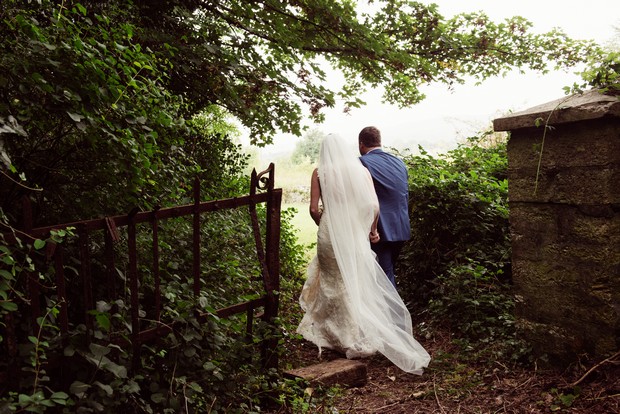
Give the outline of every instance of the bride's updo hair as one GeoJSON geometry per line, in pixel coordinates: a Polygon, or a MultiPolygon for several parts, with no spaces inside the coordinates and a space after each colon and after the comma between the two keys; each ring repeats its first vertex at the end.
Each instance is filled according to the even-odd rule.
{"type": "Polygon", "coordinates": [[[378,128],[373,126],[369,126],[362,129],[359,134],[359,142],[365,146],[369,148],[381,146],[381,134],[378,128]]]}

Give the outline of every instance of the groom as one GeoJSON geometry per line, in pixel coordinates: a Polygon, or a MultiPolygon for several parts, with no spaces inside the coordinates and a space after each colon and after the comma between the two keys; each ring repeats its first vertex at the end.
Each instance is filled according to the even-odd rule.
{"type": "Polygon", "coordinates": [[[380,241],[371,243],[371,248],[377,255],[377,260],[391,282],[395,287],[394,265],[405,241],[409,239],[411,234],[408,210],[408,171],[403,161],[393,155],[383,151],[381,147],[381,133],[376,127],[371,126],[361,129],[358,141],[362,164],[370,171],[378,198],[380,207],[378,227],[380,241]]]}

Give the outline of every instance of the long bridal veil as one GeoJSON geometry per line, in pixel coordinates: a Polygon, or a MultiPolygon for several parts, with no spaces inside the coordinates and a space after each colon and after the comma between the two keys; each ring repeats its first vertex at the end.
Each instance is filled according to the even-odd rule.
{"type": "Polygon", "coordinates": [[[318,169],[324,213],[328,215],[327,223],[334,252],[351,307],[354,320],[359,328],[364,348],[370,346],[385,356],[404,371],[422,375],[422,369],[428,365],[430,357],[426,350],[413,338],[410,314],[399,295],[377,262],[369,244],[369,232],[379,205],[370,175],[359,159],[341,137],[331,134],[324,139],[321,148],[318,169]]]}

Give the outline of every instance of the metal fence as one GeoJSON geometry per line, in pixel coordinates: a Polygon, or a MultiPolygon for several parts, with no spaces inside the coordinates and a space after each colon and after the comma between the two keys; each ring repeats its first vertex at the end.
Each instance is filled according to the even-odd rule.
{"type": "MultiPolygon", "coordinates": [[[[191,282],[194,295],[199,295],[202,285],[201,276],[200,233],[205,213],[243,207],[248,208],[264,293],[261,297],[219,309],[215,313],[224,319],[236,314],[246,313],[246,331],[250,335],[256,316],[271,325],[278,314],[280,219],[282,190],[274,188],[275,165],[271,164],[266,170],[259,173],[254,170],[251,175],[250,192],[247,196],[200,202],[200,181],[195,180],[193,190],[193,204],[158,209],[151,211],[133,211],[126,215],[87,220],[36,228],[32,228],[31,207],[27,202],[24,206],[25,228],[21,230],[24,236],[34,239],[48,239],[51,231],[74,228],[77,236],[77,258],[72,259],[62,244],[47,242],[44,254],[48,265],[54,267],[55,283],[55,295],[58,299],[59,309],[57,320],[62,340],[66,341],[69,327],[76,324],[69,318],[76,313],[70,311],[72,305],[82,313],[80,319],[86,326],[87,340],[94,327],[93,312],[97,298],[94,296],[92,268],[92,239],[104,240],[101,254],[105,263],[106,275],[97,279],[97,283],[104,283],[108,298],[117,297],[114,245],[119,241],[121,228],[126,233],[128,268],[126,280],[130,298],[129,311],[131,328],[129,337],[110,338],[111,342],[123,342],[131,347],[133,368],[139,368],[141,347],[156,340],[174,329],[174,322],[161,321],[162,300],[161,293],[159,242],[160,224],[165,220],[187,216],[192,217],[192,267],[191,282]],[[148,299],[141,290],[141,276],[139,271],[136,238],[140,222],[149,225],[152,236],[152,260],[150,264],[153,283],[148,299]],[[72,297],[67,293],[65,272],[69,262],[78,264],[78,279],[81,284],[80,295],[72,297]],[[262,233],[256,208],[261,203],[267,204],[264,227],[262,233]],[[149,302],[150,317],[147,322],[141,314],[141,309],[146,306],[143,302],[149,302]]],[[[31,318],[30,328],[34,329],[38,326],[37,319],[43,316],[43,295],[37,274],[32,273],[28,275],[26,295],[23,302],[30,305],[20,310],[19,321],[15,312],[6,313],[0,322],[4,339],[0,349],[0,354],[4,354],[5,369],[0,371],[0,383],[10,382],[19,375],[17,363],[19,339],[16,334],[16,325],[25,318],[31,318]]],[[[266,368],[278,367],[277,342],[271,335],[260,343],[262,366],[266,368]]],[[[207,316],[197,311],[199,319],[207,316]]],[[[5,241],[10,240],[12,235],[5,235],[5,241]]]]}

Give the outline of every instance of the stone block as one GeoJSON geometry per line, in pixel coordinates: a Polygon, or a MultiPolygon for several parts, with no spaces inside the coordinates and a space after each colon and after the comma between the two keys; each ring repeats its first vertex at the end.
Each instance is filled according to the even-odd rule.
{"type": "Polygon", "coordinates": [[[549,202],[576,205],[580,204],[589,205],[593,204],[597,205],[616,204],[620,203],[620,188],[617,184],[620,177],[618,171],[619,166],[610,165],[609,167],[573,167],[567,168],[545,167],[541,168],[536,184],[536,167],[509,171],[509,202],[549,202]]]}
{"type": "Polygon", "coordinates": [[[367,368],[366,364],[358,360],[351,360],[340,358],[329,361],[309,366],[287,371],[284,373],[289,377],[306,379],[310,384],[319,384],[325,386],[329,386],[338,385],[350,387],[358,387],[364,385],[367,381],[367,368]]]}
{"type": "Polygon", "coordinates": [[[543,129],[523,130],[513,132],[507,146],[509,169],[514,170],[533,168],[534,172],[540,160],[542,168],[567,168],[584,166],[601,167],[620,162],[620,141],[618,135],[620,120],[599,120],[576,124],[572,124],[560,126],[548,131],[543,144],[543,129]],[[542,158],[540,153],[541,145],[543,149],[542,158]]]}
{"type": "Polygon", "coordinates": [[[571,332],[558,326],[542,323],[537,323],[530,320],[526,320],[520,319],[517,324],[517,328],[521,336],[531,345],[534,356],[539,357],[545,356],[552,366],[561,365],[567,365],[574,361],[575,357],[583,350],[583,345],[580,339],[571,332]]]}
{"type": "Polygon", "coordinates": [[[520,318],[517,322],[518,334],[531,345],[534,355],[538,357],[545,355],[553,365],[567,365],[574,361],[585,353],[590,357],[609,355],[617,350],[618,335],[607,325],[604,330],[602,326],[579,325],[571,327],[561,323],[549,322],[537,322],[531,319],[520,318]]]}
{"type": "Polygon", "coordinates": [[[575,275],[568,275],[562,267],[552,266],[541,268],[541,262],[533,262],[521,261],[513,264],[513,278],[517,297],[516,310],[518,316],[540,322],[572,323],[574,319],[575,306],[580,305],[582,301],[578,284],[573,280],[575,275]]]}
{"type": "Polygon", "coordinates": [[[594,121],[561,125],[549,131],[545,137],[544,148],[541,159],[542,130],[524,130],[514,131],[508,143],[509,196],[511,201],[548,202],[578,204],[611,204],[620,202],[620,188],[617,184],[620,179],[620,119],[599,119],[594,121]],[[540,171],[538,167],[540,158],[540,171]]]}
{"type": "Polygon", "coordinates": [[[579,213],[575,215],[572,224],[572,232],[574,239],[582,243],[591,245],[596,244],[604,244],[610,246],[620,246],[620,213],[614,213],[613,209],[609,206],[600,206],[596,210],[593,205],[588,208],[584,207],[578,209],[579,213]]]}
{"type": "MultiPolygon", "coordinates": [[[[614,349],[611,345],[620,341],[620,280],[616,277],[618,266],[606,261],[584,262],[584,258],[568,255],[547,260],[530,261],[525,258],[513,261],[513,277],[515,288],[516,314],[520,323],[544,326],[556,333],[560,331],[570,332],[570,342],[579,346],[583,351],[593,355],[601,355],[614,349]]],[[[528,340],[534,342],[542,340],[535,336],[543,331],[530,329],[528,340]]],[[[575,252],[575,249],[568,249],[567,252],[575,252]]],[[[567,335],[556,335],[559,339],[567,335]]],[[[539,343],[544,346],[545,340],[539,343]]],[[[592,251],[593,256],[599,254],[592,251]]],[[[574,351],[567,351],[566,355],[574,351]]]]}
{"type": "Polygon", "coordinates": [[[616,96],[606,96],[595,90],[583,94],[561,99],[493,121],[495,130],[511,130],[507,148],[510,213],[510,228],[512,240],[512,265],[517,319],[524,335],[539,355],[546,354],[553,360],[569,363],[584,352],[592,356],[602,356],[617,349],[620,339],[620,103],[616,96]],[[548,128],[538,125],[538,120],[549,120],[548,128]]]}
{"type": "Polygon", "coordinates": [[[512,131],[535,128],[542,121],[548,120],[549,125],[556,127],[563,124],[583,123],[594,120],[603,122],[609,119],[620,119],[620,102],[616,96],[606,95],[595,89],[583,93],[565,97],[530,108],[523,111],[515,112],[507,116],[493,120],[494,131],[512,131]]]}
{"type": "Polygon", "coordinates": [[[512,239],[512,256],[517,259],[522,257],[526,257],[530,260],[540,260],[544,259],[542,247],[557,243],[558,233],[558,224],[556,218],[556,209],[550,205],[537,205],[522,203],[511,203],[510,208],[510,228],[512,239]]]}

